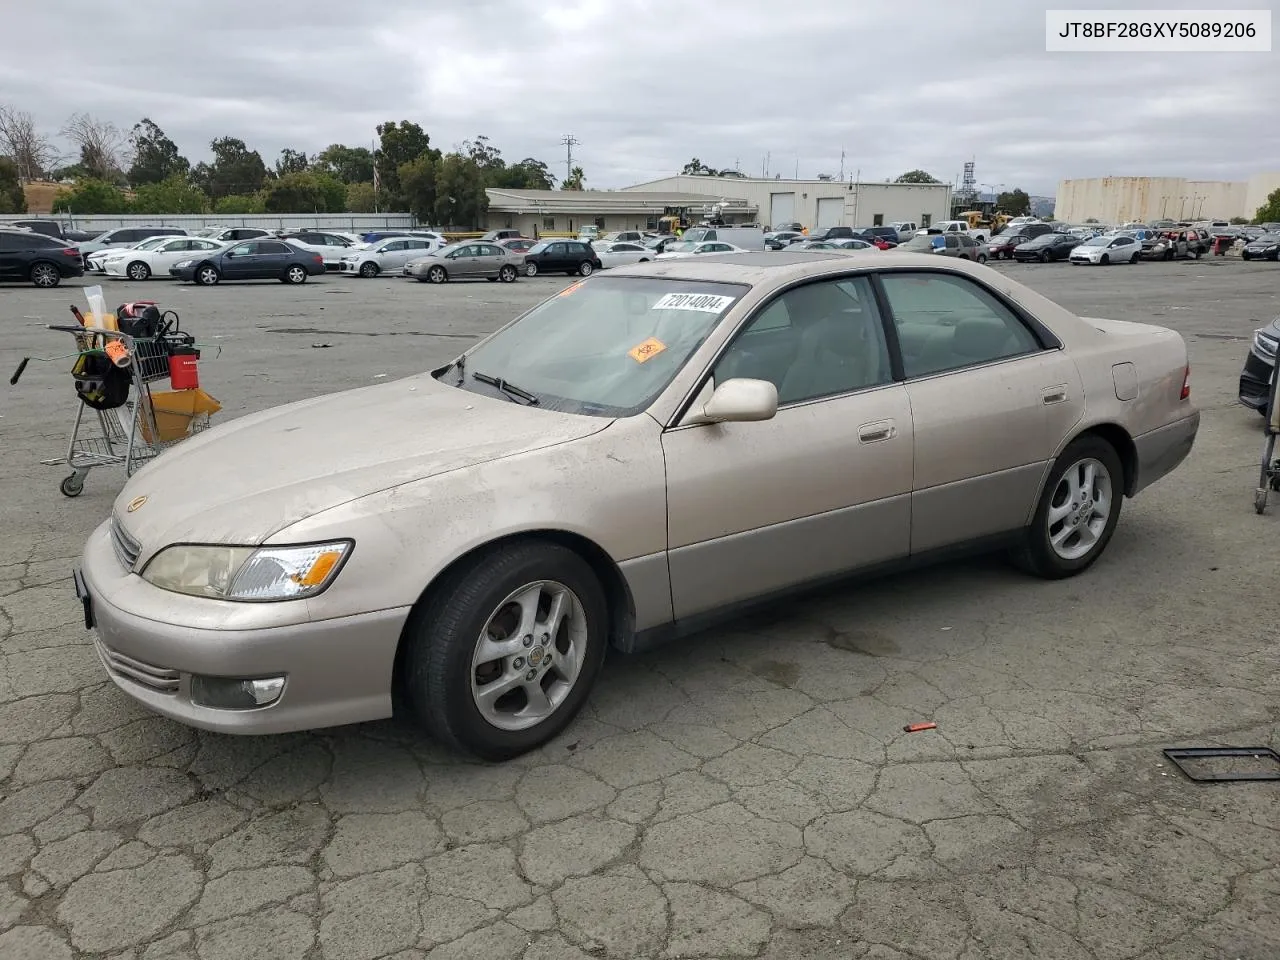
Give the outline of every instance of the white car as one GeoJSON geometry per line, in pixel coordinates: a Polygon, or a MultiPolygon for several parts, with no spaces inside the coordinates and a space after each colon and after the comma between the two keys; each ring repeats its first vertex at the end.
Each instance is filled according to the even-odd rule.
{"type": "Polygon", "coordinates": [[[593,248],[601,262],[602,268],[606,268],[645,262],[655,259],[657,255],[654,250],[639,243],[631,242],[618,242],[606,244],[595,244],[593,248]]]}
{"type": "Polygon", "coordinates": [[[1142,248],[1141,242],[1135,237],[1130,235],[1105,234],[1090,239],[1072,249],[1069,258],[1071,264],[1097,264],[1106,265],[1112,263],[1138,263],[1142,248]]]}
{"type": "Polygon", "coordinates": [[[666,260],[706,254],[734,254],[751,252],[743,248],[719,241],[705,241],[699,242],[682,241],[668,245],[663,253],[657,256],[656,260],[666,260]]]}
{"type": "Polygon", "coordinates": [[[147,238],[125,247],[107,247],[84,255],[84,265],[86,274],[105,274],[107,263],[132,254],[136,251],[152,249],[161,243],[174,238],[162,235],[147,238]]]}
{"type": "Polygon", "coordinates": [[[339,270],[344,274],[356,275],[366,278],[375,277],[384,272],[399,274],[408,262],[436,249],[435,241],[419,237],[392,237],[357,248],[342,258],[339,270]]]}
{"type": "Polygon", "coordinates": [[[156,243],[144,242],[137,247],[117,252],[106,263],[105,275],[141,281],[154,277],[171,279],[169,269],[180,261],[222,249],[226,244],[210,239],[194,237],[159,237],[156,243]]]}
{"type": "Polygon", "coordinates": [[[353,236],[335,232],[308,230],[284,236],[285,241],[308,252],[320,254],[324,260],[326,271],[340,271],[343,258],[365,245],[359,239],[353,236]]]}

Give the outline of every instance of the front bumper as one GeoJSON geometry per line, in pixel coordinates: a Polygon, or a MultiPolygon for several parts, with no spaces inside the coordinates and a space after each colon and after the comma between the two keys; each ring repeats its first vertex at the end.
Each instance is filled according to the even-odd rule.
{"type": "Polygon", "coordinates": [[[110,544],[109,525],[104,523],[89,537],[78,578],[87,597],[86,618],[94,622],[96,650],[110,678],[124,692],[156,713],[194,727],[231,734],[273,734],[374,720],[392,715],[392,679],[396,648],[410,608],[405,607],[328,620],[281,623],[281,604],[235,605],[258,607],[249,616],[261,616],[262,628],[210,628],[207,617],[175,615],[175,611],[210,610],[222,601],[195,600],[158,589],[122,569],[110,544]],[[241,678],[286,677],[283,693],[271,705],[253,709],[220,709],[197,705],[191,698],[192,675],[241,678]]]}
{"type": "Polygon", "coordinates": [[[1246,357],[1239,381],[1239,402],[1255,410],[1263,410],[1267,403],[1272,366],[1251,350],[1246,357]]]}
{"type": "Polygon", "coordinates": [[[1198,431],[1201,415],[1197,409],[1188,415],[1174,422],[1134,438],[1136,457],[1136,472],[1131,494],[1135,494],[1170,473],[1189,455],[1198,431]]]}

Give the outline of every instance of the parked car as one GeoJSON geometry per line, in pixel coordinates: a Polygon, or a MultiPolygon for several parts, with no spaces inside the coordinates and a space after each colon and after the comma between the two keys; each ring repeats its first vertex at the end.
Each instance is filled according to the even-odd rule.
{"type": "Polygon", "coordinates": [[[213,240],[223,244],[228,244],[239,241],[262,238],[274,238],[273,233],[265,229],[249,227],[230,227],[212,226],[196,231],[194,235],[213,240]]]}
{"type": "Polygon", "coordinates": [[[360,244],[357,240],[340,234],[321,231],[298,231],[281,234],[278,238],[311,253],[317,253],[321,255],[327,271],[341,271],[341,260],[360,244]]]}
{"type": "Polygon", "coordinates": [[[83,276],[83,262],[79,250],[62,240],[31,231],[0,228],[0,281],[26,281],[37,287],[50,288],[58,286],[62,279],[83,276]]]}
{"type": "Polygon", "coordinates": [[[986,246],[989,257],[996,259],[1011,259],[1015,248],[1020,244],[1031,239],[1028,235],[1016,232],[1012,234],[1004,233],[991,239],[986,246]]]}
{"type": "Polygon", "coordinates": [[[942,234],[947,235],[965,235],[980,243],[984,242],[990,234],[990,230],[985,228],[970,228],[968,221],[960,220],[942,221],[917,231],[917,236],[942,234]]]}
{"type": "Polygon", "coordinates": [[[1080,239],[1064,233],[1046,233],[1029,239],[1015,247],[1012,252],[1013,259],[1019,262],[1039,261],[1044,263],[1068,260],[1074,251],[1080,244],[1080,239]]]}
{"type": "Polygon", "coordinates": [[[525,254],[538,242],[530,238],[520,237],[518,238],[511,238],[499,241],[498,244],[509,251],[516,254],[525,254]]]}
{"type": "Polygon", "coordinates": [[[752,252],[722,241],[682,241],[677,243],[668,245],[667,249],[655,259],[660,261],[712,254],[738,254],[752,252]]]}
{"type": "Polygon", "coordinates": [[[92,239],[96,234],[65,228],[59,221],[47,219],[21,219],[0,224],[0,228],[7,227],[25,229],[71,243],[84,242],[92,239]]]}
{"type": "Polygon", "coordinates": [[[532,277],[542,273],[555,273],[578,274],[585,277],[602,267],[601,260],[587,241],[555,239],[542,241],[534,245],[524,256],[524,268],[526,276],[532,277]]]}
{"type": "Polygon", "coordinates": [[[916,222],[908,221],[900,221],[889,224],[897,232],[896,242],[900,244],[905,242],[917,233],[919,227],[916,222]]]}
{"type": "Polygon", "coordinates": [[[1241,253],[1242,258],[1246,260],[1262,259],[1276,261],[1280,258],[1280,231],[1273,233],[1267,233],[1260,236],[1245,245],[1241,253]]]}
{"type": "Polygon", "coordinates": [[[1266,416],[1271,379],[1276,361],[1277,347],[1280,343],[1280,316],[1255,332],[1239,379],[1239,400],[1243,404],[1266,416]]]}
{"type": "Polygon", "coordinates": [[[639,243],[631,242],[624,242],[606,243],[598,240],[593,246],[602,267],[607,268],[636,263],[653,261],[657,256],[657,252],[639,243]]]}
{"type": "Polygon", "coordinates": [[[966,234],[952,232],[944,234],[917,235],[896,249],[903,252],[929,253],[969,260],[979,263],[985,263],[988,258],[984,246],[966,234]]]}
{"type": "Polygon", "coordinates": [[[438,249],[432,241],[420,238],[400,237],[392,237],[364,245],[347,252],[340,260],[340,271],[344,274],[357,275],[366,279],[375,277],[382,273],[401,273],[405,264],[438,249]]]}
{"type": "Polygon", "coordinates": [[[599,244],[608,244],[622,242],[641,244],[645,241],[646,237],[641,231],[632,230],[630,231],[614,231],[594,239],[590,242],[594,248],[599,249],[599,244]]]}
{"type": "Polygon", "coordinates": [[[764,234],[764,241],[766,249],[773,250],[782,250],[794,242],[808,240],[802,232],[786,230],[764,234]]]}
{"type": "Polygon", "coordinates": [[[512,239],[522,239],[521,230],[509,228],[491,230],[483,234],[480,239],[483,241],[493,242],[512,239]]]}
{"type": "Polygon", "coordinates": [[[852,237],[876,244],[882,249],[889,249],[896,246],[901,242],[897,229],[891,226],[871,226],[873,227],[854,228],[852,237]]]}
{"type": "Polygon", "coordinates": [[[1199,258],[1202,254],[1199,237],[1192,231],[1171,232],[1164,233],[1150,233],[1144,238],[1140,238],[1142,258],[1154,260],[1172,260],[1176,258],[1189,257],[1199,258]]]}
{"type": "Polygon", "coordinates": [[[671,243],[678,242],[679,238],[673,235],[660,235],[649,238],[645,241],[644,246],[652,251],[656,254],[662,253],[671,243]]]}
{"type": "Polygon", "coordinates": [[[310,253],[283,241],[274,239],[257,239],[222,246],[216,251],[194,254],[175,263],[168,272],[184,281],[192,281],[199,285],[213,285],[225,280],[246,280],[273,279],[292,284],[303,284],[309,277],[322,275],[326,270],[320,254],[310,253]]]}
{"type": "Polygon", "coordinates": [[[428,252],[425,256],[417,255],[402,266],[402,275],[424,282],[440,283],[455,279],[480,279],[514,281],[523,265],[524,255],[509,250],[500,243],[479,241],[467,241],[428,252]]]}
{"type": "Polygon", "coordinates": [[[853,237],[855,238],[842,238],[824,242],[830,243],[834,248],[849,251],[858,251],[892,249],[898,245],[894,243],[888,243],[882,237],[868,238],[853,237]]]}
{"type": "Polygon", "coordinates": [[[1141,242],[1131,235],[1123,234],[1105,234],[1090,239],[1074,247],[1069,254],[1069,259],[1072,264],[1095,264],[1106,265],[1112,263],[1137,263],[1141,253],[1141,242]]]}
{"type": "Polygon", "coordinates": [[[850,239],[861,234],[861,230],[855,232],[854,227],[844,226],[830,226],[828,227],[819,229],[809,236],[809,240],[814,241],[823,241],[841,238],[850,239]]]}
{"type": "Polygon", "coordinates": [[[151,249],[174,238],[167,235],[159,235],[144,239],[124,247],[107,247],[83,256],[85,273],[102,275],[106,273],[106,266],[109,261],[128,256],[134,251],[151,249]]]}
{"type": "Polygon", "coordinates": [[[110,247],[127,247],[145,239],[156,236],[186,236],[187,230],[170,227],[121,227],[102,232],[89,241],[78,244],[79,251],[83,256],[110,247]]]}
{"type": "Polygon", "coordinates": [[[166,278],[172,276],[170,269],[179,262],[197,256],[210,255],[227,245],[209,239],[192,237],[154,238],[144,246],[127,249],[112,257],[106,262],[104,271],[107,276],[127,278],[136,281],[143,281],[153,277],[166,278]]]}
{"type": "MultiPolygon", "coordinates": [[[[1051,580],[1081,575],[1106,552],[1125,502],[1176,469],[1192,448],[1199,428],[1184,338],[1169,328],[1079,317],[983,267],[888,253],[872,257],[708,259],[687,263],[677,279],[651,264],[620,268],[556,294],[435,371],[246,415],[174,448],[125,481],[109,516],[89,537],[73,581],[108,679],[149,710],[206,730],[262,735],[387,718],[396,702],[443,745],[497,762],[528,752],[565,730],[588,698],[608,647],[639,651],[816,582],[958,552],[1007,549],[1029,574],[1051,580]]],[[[984,603],[980,570],[969,586],[984,603]]]]}

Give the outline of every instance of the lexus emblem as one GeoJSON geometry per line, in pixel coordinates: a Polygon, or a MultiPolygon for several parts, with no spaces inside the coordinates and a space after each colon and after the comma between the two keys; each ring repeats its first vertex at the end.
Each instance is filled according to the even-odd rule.
{"type": "Polygon", "coordinates": [[[135,497],[127,506],[126,511],[131,514],[143,506],[147,502],[148,498],[146,495],[135,497]]]}

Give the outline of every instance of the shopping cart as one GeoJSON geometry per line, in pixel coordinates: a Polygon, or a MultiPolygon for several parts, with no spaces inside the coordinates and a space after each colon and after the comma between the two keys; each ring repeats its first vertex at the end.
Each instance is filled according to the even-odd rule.
{"type": "Polygon", "coordinates": [[[1280,385],[1280,361],[1273,365],[1269,385],[1266,409],[1265,434],[1258,486],[1255,491],[1254,509],[1259,515],[1265,512],[1270,491],[1280,491],[1280,461],[1275,454],[1276,437],[1280,432],[1280,405],[1277,401],[1278,385],[1280,385]]]}
{"type": "Polygon", "coordinates": [[[49,329],[73,336],[77,352],[63,357],[24,358],[9,381],[15,385],[32,358],[45,362],[74,358],[73,374],[79,401],[65,457],[40,461],[45,465],[67,464],[73,471],[61,481],[60,490],[65,497],[76,497],[83,491],[85,478],[93,467],[123,464],[127,477],[165,450],[209,426],[211,416],[221,408],[217,401],[199,389],[193,376],[178,371],[191,370],[191,363],[172,363],[175,357],[192,361],[199,356],[192,335],[179,331],[176,315],[170,311],[154,336],[137,337],[121,331],[86,325],[50,325],[49,329]],[[157,392],[152,386],[166,380],[174,380],[173,386],[184,388],[157,392]]]}

